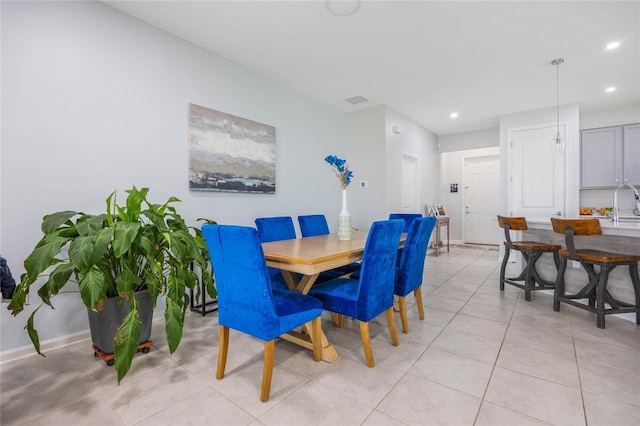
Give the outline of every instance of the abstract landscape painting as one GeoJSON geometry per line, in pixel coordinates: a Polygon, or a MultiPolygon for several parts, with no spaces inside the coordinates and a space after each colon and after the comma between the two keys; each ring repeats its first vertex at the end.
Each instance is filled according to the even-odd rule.
{"type": "Polygon", "coordinates": [[[275,193],[276,185],[276,166],[275,127],[193,104],[189,104],[189,148],[190,152],[189,179],[190,190],[264,193],[275,193]]]}

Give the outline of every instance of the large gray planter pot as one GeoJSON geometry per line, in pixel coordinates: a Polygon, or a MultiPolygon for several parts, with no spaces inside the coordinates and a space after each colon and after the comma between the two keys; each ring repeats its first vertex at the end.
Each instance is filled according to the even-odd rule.
{"type": "MultiPolygon", "coordinates": [[[[88,313],[91,335],[93,344],[105,354],[113,354],[114,339],[117,330],[123,319],[130,311],[130,304],[126,300],[119,304],[120,298],[116,297],[107,300],[101,312],[94,312],[88,309],[88,313]]],[[[136,292],[136,298],[139,312],[142,324],[139,339],[139,343],[147,342],[150,339],[153,314],[153,308],[150,291],[146,291],[136,292]]]]}

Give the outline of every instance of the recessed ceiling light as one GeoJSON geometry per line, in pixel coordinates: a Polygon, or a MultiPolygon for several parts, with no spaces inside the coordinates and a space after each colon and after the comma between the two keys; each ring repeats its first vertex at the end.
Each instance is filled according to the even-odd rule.
{"type": "Polygon", "coordinates": [[[610,42],[612,43],[607,44],[606,49],[609,50],[615,49],[620,46],[620,42],[616,41],[614,42],[610,42]]]}
{"type": "Polygon", "coordinates": [[[614,86],[610,87],[609,87],[604,90],[608,93],[614,92],[616,89],[616,87],[612,87],[614,86]]]}
{"type": "Polygon", "coordinates": [[[458,117],[458,113],[456,112],[454,112],[450,114],[450,117],[454,119],[458,117]]]}

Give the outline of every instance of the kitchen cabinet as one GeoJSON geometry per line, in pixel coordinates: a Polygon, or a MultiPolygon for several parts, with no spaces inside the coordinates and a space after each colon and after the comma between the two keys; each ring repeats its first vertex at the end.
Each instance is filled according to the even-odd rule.
{"type": "Polygon", "coordinates": [[[581,188],[612,188],[624,183],[630,184],[635,186],[640,185],[640,124],[631,124],[633,125],[618,126],[585,130],[581,131],[581,188]]]}

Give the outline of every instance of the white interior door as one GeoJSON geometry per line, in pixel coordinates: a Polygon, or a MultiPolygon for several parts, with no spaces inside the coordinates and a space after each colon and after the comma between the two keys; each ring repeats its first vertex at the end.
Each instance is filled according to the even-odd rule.
{"type": "Polygon", "coordinates": [[[492,156],[464,158],[464,242],[472,244],[490,244],[497,245],[500,240],[497,222],[499,191],[499,171],[500,159],[498,155],[492,156]]]}
{"type": "MultiPolygon", "coordinates": [[[[508,214],[512,216],[523,216],[529,218],[548,218],[555,215],[562,215],[565,211],[565,155],[552,154],[552,141],[556,133],[556,126],[548,126],[510,131],[510,166],[508,210],[508,214]]],[[[566,136],[565,125],[561,125],[560,132],[562,136],[566,136]]]]}
{"type": "Polygon", "coordinates": [[[418,213],[421,211],[419,197],[419,159],[415,157],[403,154],[402,156],[401,177],[401,212],[414,213],[418,213]]]}

